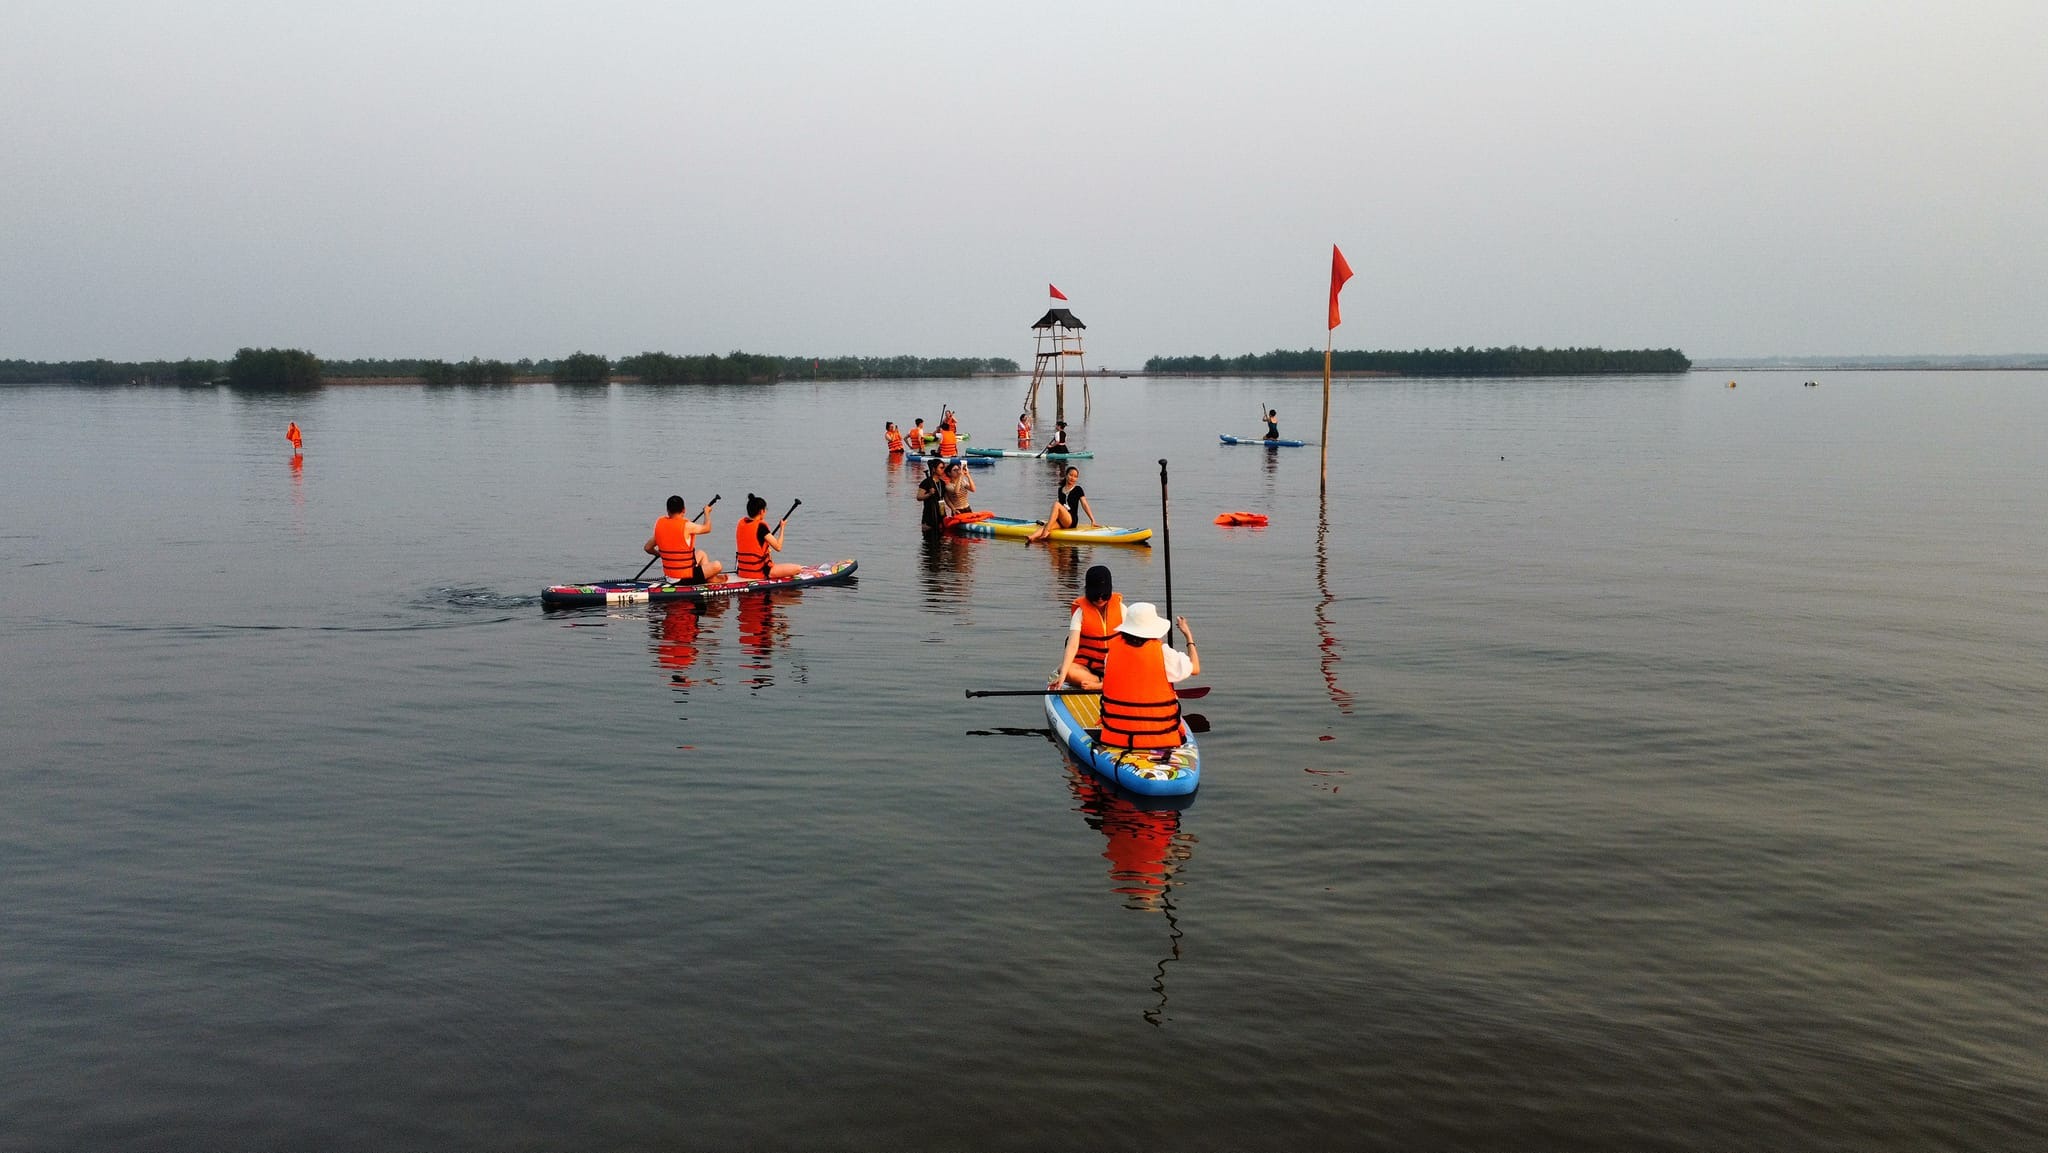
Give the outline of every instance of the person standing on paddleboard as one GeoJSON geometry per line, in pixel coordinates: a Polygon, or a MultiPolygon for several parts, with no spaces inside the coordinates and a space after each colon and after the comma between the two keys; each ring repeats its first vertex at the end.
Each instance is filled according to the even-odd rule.
{"type": "Polygon", "coordinates": [[[1062,482],[1054,503],[1040,528],[1026,539],[1026,543],[1048,540],[1053,530],[1079,527],[1079,516],[1086,515],[1089,528],[1100,526],[1079,483],[1080,472],[1078,467],[1069,465],[1064,471],[1062,482]]]}
{"type": "Polygon", "coordinates": [[[1172,627],[1149,601],[1130,604],[1118,627],[1117,635],[1107,646],[1101,683],[1101,744],[1132,749],[1173,749],[1183,744],[1182,719],[1174,684],[1200,673],[1200,657],[1184,616],[1174,620],[1188,641],[1185,655],[1163,642],[1172,627]]]}
{"type": "Polygon", "coordinates": [[[1073,600],[1066,642],[1059,664],[1047,685],[1055,691],[1067,685],[1086,690],[1100,690],[1106,651],[1124,617],[1121,595],[1113,591],[1111,571],[1105,566],[1097,565],[1088,568],[1084,581],[1083,595],[1073,600]]]}
{"type": "Polygon", "coordinates": [[[680,495],[672,495],[666,502],[667,515],[655,521],[652,535],[643,547],[647,554],[660,557],[664,573],[671,584],[703,584],[723,571],[722,562],[710,559],[695,543],[698,536],[711,530],[710,505],[705,506],[697,522],[686,517],[686,503],[680,495]]]}

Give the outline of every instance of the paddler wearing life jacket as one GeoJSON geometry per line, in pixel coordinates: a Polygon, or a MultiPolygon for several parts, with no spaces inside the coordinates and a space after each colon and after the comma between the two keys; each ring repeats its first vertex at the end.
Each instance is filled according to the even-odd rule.
{"type": "Polygon", "coordinates": [[[943,417],[939,426],[938,439],[938,455],[948,459],[959,456],[960,443],[955,415],[949,412],[943,417]]]}
{"type": "Polygon", "coordinates": [[[1182,654],[1163,641],[1172,627],[1149,601],[1130,604],[1106,649],[1101,685],[1101,743],[1114,747],[1138,749],[1172,749],[1183,743],[1180,708],[1173,685],[1200,672],[1200,658],[1184,617],[1175,619],[1187,640],[1188,653],[1182,654]]]}
{"type": "Polygon", "coordinates": [[[672,495],[666,502],[667,515],[654,522],[653,534],[642,548],[646,553],[660,557],[665,576],[674,584],[702,584],[723,572],[722,562],[710,559],[695,543],[696,537],[711,530],[709,505],[701,512],[699,522],[687,519],[685,500],[679,495],[672,495]]]}
{"type": "Polygon", "coordinates": [[[1087,569],[1082,596],[1074,598],[1065,644],[1060,662],[1048,684],[1050,690],[1070,686],[1090,690],[1101,689],[1105,655],[1124,617],[1121,595],[1113,591],[1111,571],[1105,566],[1097,565],[1087,569]]]}
{"type": "Polygon", "coordinates": [[[1020,448],[1028,447],[1032,433],[1032,426],[1027,413],[1020,413],[1017,425],[1017,443],[1020,448]]]}
{"type": "Polygon", "coordinates": [[[739,580],[786,579],[801,573],[802,565],[772,562],[772,553],[783,549],[782,529],[787,522],[778,523],[772,530],[765,521],[766,499],[750,493],[746,505],[746,516],[737,523],[735,533],[736,559],[735,574],[739,580]]]}
{"type": "Polygon", "coordinates": [[[904,450],[904,443],[903,436],[894,421],[885,421],[885,431],[888,454],[901,454],[904,450]]]}
{"type": "Polygon", "coordinates": [[[927,438],[922,417],[915,419],[914,425],[906,440],[909,451],[915,453],[923,453],[925,449],[925,443],[927,438]]]}

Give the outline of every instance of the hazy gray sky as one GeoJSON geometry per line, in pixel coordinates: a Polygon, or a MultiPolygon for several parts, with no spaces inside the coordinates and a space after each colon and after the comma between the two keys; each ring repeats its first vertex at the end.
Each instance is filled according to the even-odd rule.
{"type": "Polygon", "coordinates": [[[2002,352],[2048,350],[2048,1],[1685,0],[990,4],[932,3],[136,3],[0,0],[0,358],[225,356],[241,345],[305,347],[325,357],[698,353],[1007,355],[1025,362],[1050,281],[1090,325],[1090,364],[1131,367],[1151,355],[1320,347],[1332,242],[1353,266],[1339,348],[1531,345],[1679,346],[1691,354],[2002,352]]]}

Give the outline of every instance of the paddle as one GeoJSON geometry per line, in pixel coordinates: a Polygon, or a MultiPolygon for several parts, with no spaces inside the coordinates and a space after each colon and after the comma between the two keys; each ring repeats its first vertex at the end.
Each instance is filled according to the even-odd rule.
{"type": "MultiPolygon", "coordinates": [[[[659,559],[658,553],[648,561],[635,575],[632,579],[636,581],[659,559]]],[[[698,520],[714,505],[721,499],[721,494],[716,494],[700,511],[698,520]]]]}
{"type": "MultiPolygon", "coordinates": [[[[1048,690],[1043,688],[1012,690],[965,690],[966,698],[1035,696],[1054,695],[1062,696],[1075,695],[1099,695],[1100,690],[1076,689],[1048,690]]],[[[1199,699],[1209,694],[1211,686],[1176,686],[1175,691],[1177,697],[1183,699],[1199,699]]]]}
{"type": "Polygon", "coordinates": [[[793,501],[791,508],[779,519],[777,527],[777,534],[779,535],[781,529],[796,509],[802,502],[800,498],[793,501]]]}
{"type": "Polygon", "coordinates": [[[1174,618],[1172,600],[1170,540],[1170,523],[1168,519],[1168,460],[1161,457],[1158,461],[1160,467],[1162,502],[1162,543],[1167,610],[1166,615],[1169,625],[1169,637],[1172,630],[1174,618]]]}

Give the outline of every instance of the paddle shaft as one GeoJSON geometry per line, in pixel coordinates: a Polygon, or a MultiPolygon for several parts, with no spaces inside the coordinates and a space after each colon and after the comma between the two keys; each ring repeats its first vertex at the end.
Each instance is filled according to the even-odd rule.
{"type": "MultiPolygon", "coordinates": [[[[1101,690],[1075,689],[1050,690],[1046,689],[1020,689],[1016,690],[965,690],[965,698],[1037,696],[1099,695],[1101,690]]],[[[1176,696],[1181,699],[1198,699],[1209,694],[1211,686],[1175,687],[1176,696]]]]}
{"type": "MultiPolygon", "coordinates": [[[[658,554],[648,561],[643,567],[632,579],[636,581],[660,558],[658,554]]],[[[700,511],[698,520],[714,505],[718,502],[722,494],[716,494],[700,511]]],[[[794,505],[791,510],[794,511],[794,505]]]]}
{"type": "Polygon", "coordinates": [[[1162,510],[1161,524],[1167,616],[1170,635],[1174,620],[1171,575],[1170,522],[1168,515],[1168,460],[1161,457],[1158,462],[1160,467],[1162,510]]]}

